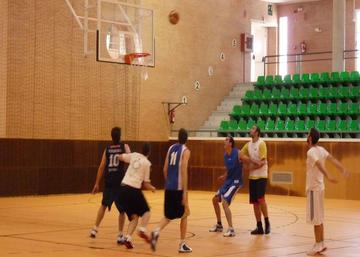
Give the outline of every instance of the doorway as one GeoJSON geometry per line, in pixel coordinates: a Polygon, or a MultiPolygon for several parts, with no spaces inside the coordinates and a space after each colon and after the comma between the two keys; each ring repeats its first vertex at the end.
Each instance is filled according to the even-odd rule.
{"type": "Polygon", "coordinates": [[[268,30],[263,21],[252,21],[251,24],[251,33],[254,37],[253,46],[253,51],[251,54],[251,81],[256,81],[258,76],[264,75],[264,63],[262,62],[262,58],[267,55],[268,30]]]}

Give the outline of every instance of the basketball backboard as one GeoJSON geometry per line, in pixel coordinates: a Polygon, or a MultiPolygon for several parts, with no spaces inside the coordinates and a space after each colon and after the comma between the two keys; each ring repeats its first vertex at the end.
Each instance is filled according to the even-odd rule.
{"type": "Polygon", "coordinates": [[[65,0],[84,35],[84,56],[87,57],[93,52],[90,48],[92,37],[91,33],[96,33],[96,60],[100,62],[105,62],[146,66],[151,67],[155,67],[155,45],[153,23],[153,10],[134,3],[130,0],[83,0],[83,8],[73,0],[65,0]]]}
{"type": "Polygon", "coordinates": [[[154,67],[155,63],[154,52],[153,10],[116,0],[98,0],[97,9],[98,14],[97,29],[97,60],[99,61],[129,64],[127,61],[127,56],[137,54],[138,58],[133,58],[130,64],[154,67]]]}

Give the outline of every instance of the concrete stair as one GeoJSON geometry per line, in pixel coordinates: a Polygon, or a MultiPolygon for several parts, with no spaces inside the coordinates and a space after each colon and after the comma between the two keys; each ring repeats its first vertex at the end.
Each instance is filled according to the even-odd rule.
{"type": "Polygon", "coordinates": [[[208,119],[204,123],[198,130],[195,136],[202,137],[217,137],[217,130],[222,120],[230,120],[229,113],[231,112],[234,105],[242,105],[242,100],[247,90],[253,90],[253,83],[242,83],[240,84],[236,84],[231,91],[228,96],[226,96],[219,106],[217,106],[216,110],[212,112],[208,119]]]}

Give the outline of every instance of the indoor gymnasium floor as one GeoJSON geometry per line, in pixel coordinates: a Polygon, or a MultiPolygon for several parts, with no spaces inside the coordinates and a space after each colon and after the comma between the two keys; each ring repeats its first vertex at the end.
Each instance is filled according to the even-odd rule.
{"type": "MultiPolygon", "coordinates": [[[[0,198],[0,257],[35,256],[39,257],[106,256],[173,256],[178,255],[179,220],[173,222],[161,233],[156,253],[152,252],[149,247],[139,236],[134,235],[135,249],[129,250],[116,244],[117,226],[117,211],[114,207],[111,212],[106,214],[96,239],[89,238],[89,233],[94,221],[97,210],[101,200],[101,193],[94,196],[87,194],[77,194],[73,195],[61,195],[0,198]]],[[[246,257],[295,256],[306,256],[305,252],[313,245],[313,228],[305,223],[305,198],[270,195],[267,198],[272,226],[272,234],[267,236],[251,236],[249,232],[255,224],[251,205],[247,204],[247,194],[242,193],[238,194],[231,206],[236,233],[236,237],[230,238],[224,238],[221,233],[211,233],[207,230],[216,222],[211,203],[212,192],[191,191],[189,196],[191,212],[188,223],[188,243],[193,249],[193,253],[188,255],[199,257],[236,256],[246,257]]],[[[332,200],[325,200],[325,236],[328,249],[323,256],[350,257],[360,257],[360,201],[332,200]]],[[[155,223],[162,217],[163,191],[157,191],[156,193],[146,192],[147,199],[152,209],[152,214],[149,229],[153,228],[155,223]]],[[[224,217],[222,222],[226,224],[224,217]]]]}

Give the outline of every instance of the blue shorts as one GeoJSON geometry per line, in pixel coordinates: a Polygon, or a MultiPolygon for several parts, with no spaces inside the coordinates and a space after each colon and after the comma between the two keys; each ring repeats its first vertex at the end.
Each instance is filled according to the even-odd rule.
{"type": "Polygon", "coordinates": [[[217,191],[216,196],[218,196],[220,201],[223,199],[230,205],[231,202],[234,197],[239,189],[242,187],[242,182],[241,184],[240,180],[232,180],[230,181],[225,181],[225,182],[219,190],[217,191]]]}

